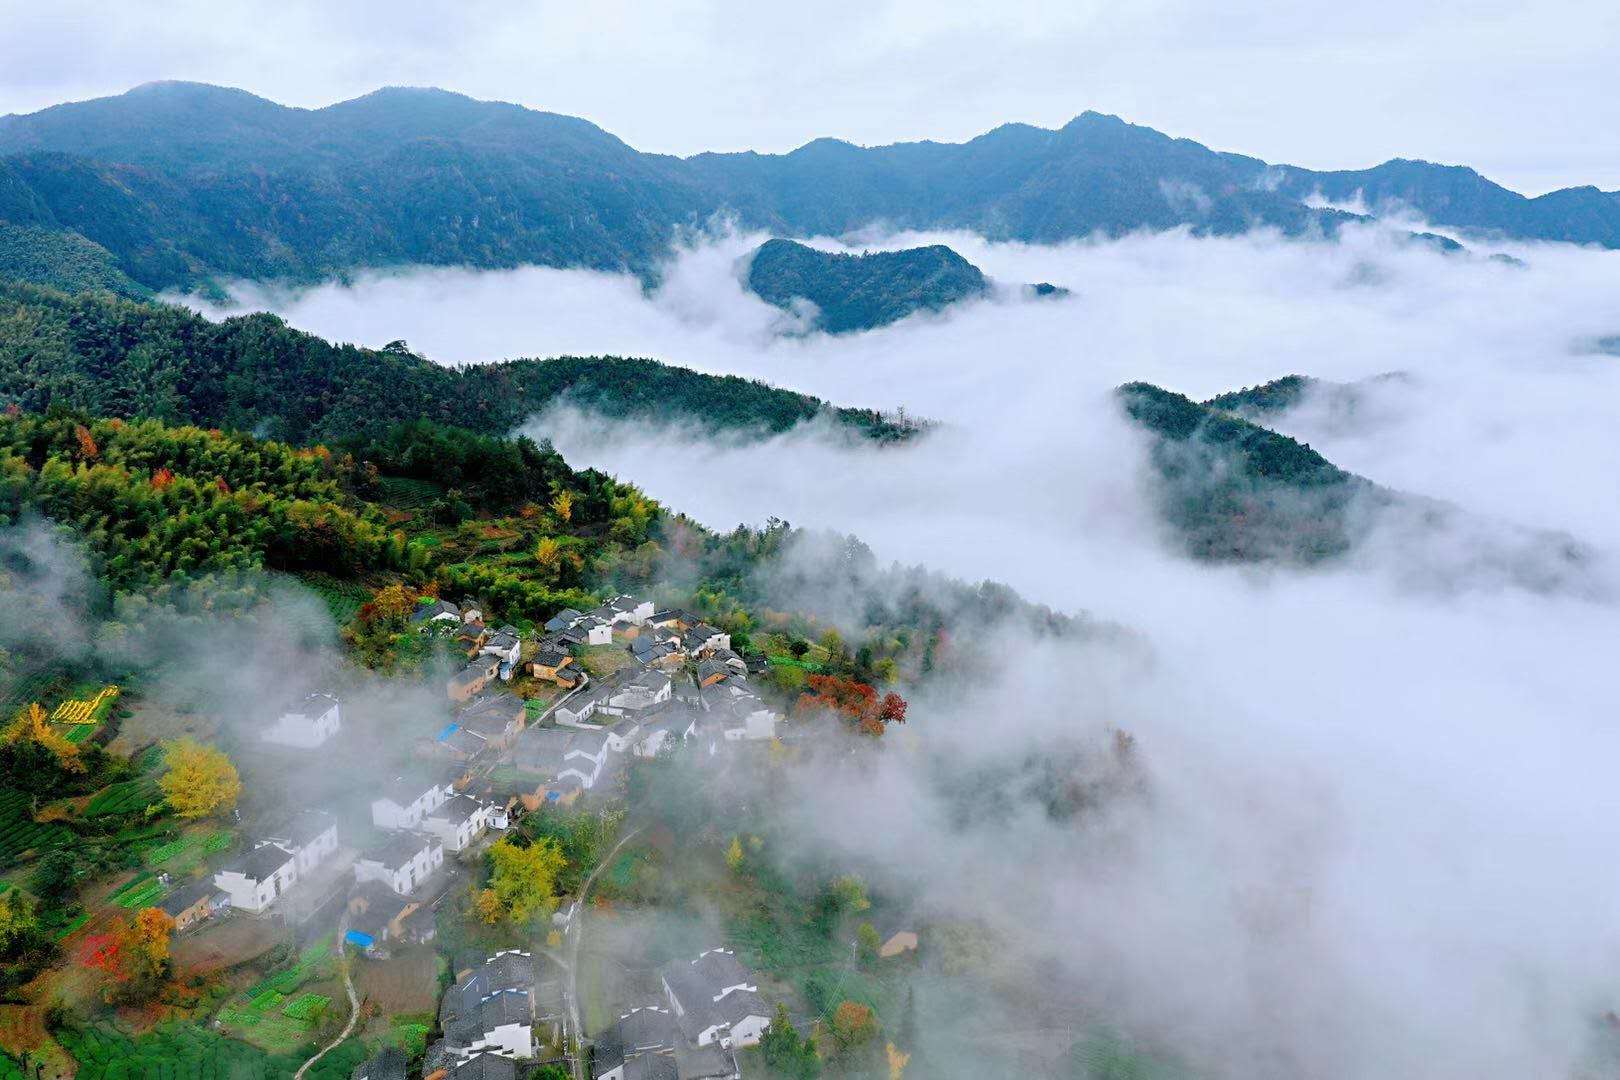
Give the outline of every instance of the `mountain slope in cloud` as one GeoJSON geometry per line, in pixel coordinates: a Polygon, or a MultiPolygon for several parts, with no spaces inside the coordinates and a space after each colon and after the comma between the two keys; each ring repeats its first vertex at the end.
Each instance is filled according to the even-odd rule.
{"type": "Polygon", "coordinates": [[[785,310],[799,311],[807,301],[814,309],[805,313],[812,328],[834,333],[868,330],[887,325],[920,311],[938,311],[958,301],[986,295],[991,287],[980,269],[943,244],[904,250],[850,254],[822,251],[788,240],[772,239],[753,252],[747,281],[750,289],[766,301],[785,310]]]}
{"type": "Polygon", "coordinates": [[[645,359],[614,357],[554,357],[449,368],[433,363],[398,342],[379,350],[334,344],[292,328],[272,314],[254,314],[213,322],[178,306],[124,301],[98,294],[69,295],[36,287],[0,282],[0,402],[42,412],[57,404],[108,417],[147,417],[252,431],[291,441],[361,439],[423,419],[487,433],[504,434],[544,407],[564,400],[615,418],[684,422],[708,432],[782,432],[806,420],[823,418],[849,434],[885,442],[908,438],[917,427],[872,410],[834,407],[817,398],[735,376],[714,376],[645,359]]]}
{"type": "Polygon", "coordinates": [[[1296,379],[1212,399],[1227,406],[1201,403],[1144,382],[1124,385],[1117,392],[1126,415],[1152,436],[1150,489],[1159,513],[1193,557],[1213,561],[1313,565],[1375,552],[1389,558],[1407,584],[1428,588],[1505,585],[1598,598],[1610,595],[1613,588],[1598,554],[1566,534],[1480,519],[1444,502],[1391,490],[1336,466],[1309,446],[1228,411],[1244,395],[1270,409],[1308,382],[1296,379]]]}
{"type": "Polygon", "coordinates": [[[1199,235],[1236,235],[1263,225],[1291,236],[1332,235],[1357,215],[1319,205],[1317,197],[1398,206],[1455,227],[1506,236],[1620,246],[1620,195],[1579,187],[1529,200],[1471,174],[1418,162],[1398,162],[1362,173],[1316,173],[1217,150],[1089,111],[1058,130],[1008,124],[963,144],[920,142],[868,148],[823,138],[785,155],[703,154],[687,159],[642,153],[584,120],[428,89],[390,88],[314,111],[288,108],[240,91],[189,83],[159,83],[116,96],[0,118],[0,220],[79,234],[111,251],[123,273],[151,289],[203,287],[220,277],[316,279],[365,267],[416,264],[506,267],[537,265],[623,270],[654,277],[676,231],[725,212],[747,226],[786,235],[842,234],[878,223],[901,229],[966,229],[990,238],[1040,242],[1184,227],[1199,235]]]}

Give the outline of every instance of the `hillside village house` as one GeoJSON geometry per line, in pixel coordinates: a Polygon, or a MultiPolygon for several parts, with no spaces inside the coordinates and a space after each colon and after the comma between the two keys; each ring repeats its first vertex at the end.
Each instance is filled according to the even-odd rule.
{"type": "Polygon", "coordinates": [[[726,741],[753,740],[767,740],[775,737],[778,715],[772,710],[739,679],[729,679],[702,688],[700,692],[702,704],[710,718],[709,722],[720,729],[726,741]]]}
{"type": "Polygon", "coordinates": [[[257,913],[265,911],[297,881],[296,858],[292,852],[273,843],[265,843],[215,873],[214,885],[229,896],[231,908],[257,913]]]}
{"type": "Polygon", "coordinates": [[[482,1052],[512,1059],[527,1059],[533,1057],[537,1025],[548,1038],[556,1038],[555,1020],[537,1022],[536,1008],[537,994],[535,961],[529,952],[514,949],[496,952],[472,970],[462,975],[446,992],[440,1008],[440,1027],[444,1034],[442,1050],[451,1058],[467,1059],[482,1052]]]}
{"type": "Polygon", "coordinates": [[[539,642],[530,664],[531,673],[535,678],[549,681],[565,686],[572,686],[578,681],[579,673],[573,670],[573,657],[566,647],[553,637],[546,637],[539,642]]]}
{"type": "Polygon", "coordinates": [[[442,805],[453,791],[452,785],[440,781],[401,776],[385,783],[381,796],[371,802],[372,822],[379,828],[394,830],[413,829],[418,827],[426,814],[442,805]]]}
{"type": "Polygon", "coordinates": [[[493,1052],[479,1052],[464,1058],[453,1058],[442,1072],[428,1073],[427,1077],[437,1077],[441,1080],[516,1080],[517,1066],[513,1060],[493,1052]]]}
{"type": "Polygon", "coordinates": [[[556,728],[530,728],[521,735],[513,751],[513,764],[521,771],[543,777],[560,784],[571,779],[581,787],[587,789],[597,784],[611,751],[609,746],[610,732],[599,728],[566,729],[556,728]]]}
{"type": "Polygon", "coordinates": [[[216,889],[210,880],[187,883],[168,895],[157,906],[173,919],[175,931],[183,931],[194,925],[207,919],[220,910],[229,906],[229,897],[216,889]]]}
{"type": "Polygon", "coordinates": [[[502,660],[497,656],[481,653],[472,657],[464,667],[451,676],[446,685],[447,695],[452,702],[464,702],[482,691],[498,676],[502,660]]]}
{"type": "Polygon", "coordinates": [[[672,695],[672,680],[663,672],[653,669],[642,671],[626,682],[606,688],[597,702],[596,711],[607,715],[620,717],[645,713],[670,700],[672,695]]]}
{"type": "Polygon", "coordinates": [[[683,706],[674,709],[666,711],[642,724],[633,747],[634,756],[646,759],[655,757],[666,747],[691,739],[695,735],[698,713],[683,706]]]}
{"type": "Polygon", "coordinates": [[[596,1080],[737,1080],[741,1076],[734,1052],[715,1043],[698,1047],[683,1035],[677,1017],[666,1007],[644,1006],[624,1014],[597,1037],[592,1053],[593,1073],[596,1080]]]}
{"type": "Polygon", "coordinates": [[[757,1045],[770,1023],[770,1010],[758,992],[758,978],[741,964],[730,950],[714,947],[690,961],[673,961],[660,970],[663,989],[683,1034],[694,1046],[703,1047],[715,1043],[727,1049],[757,1045]]]}
{"type": "Polygon", "coordinates": [[[433,599],[420,602],[410,615],[410,622],[418,627],[420,631],[426,632],[438,626],[458,626],[462,621],[462,612],[459,606],[449,601],[440,599],[433,599]]]}
{"type": "Polygon", "coordinates": [[[432,940],[435,935],[434,911],[417,901],[403,898],[389,885],[379,881],[358,882],[349,899],[345,942],[373,956],[385,956],[388,943],[423,944],[432,940]]]}
{"type": "Polygon", "coordinates": [[[699,623],[684,633],[682,641],[685,649],[690,655],[699,656],[716,649],[730,649],[731,644],[730,635],[706,623],[699,623]]]}
{"type": "Polygon", "coordinates": [[[423,830],[436,839],[450,852],[460,852],[468,847],[490,827],[494,807],[466,794],[458,793],[453,795],[437,808],[426,815],[422,824],[423,830]]]}
{"type": "Polygon", "coordinates": [[[431,876],[444,862],[444,847],[439,841],[428,836],[400,831],[358,857],[354,866],[357,882],[377,881],[384,884],[401,896],[408,895],[431,876]]]}
{"type": "Polygon", "coordinates": [[[260,734],[264,741],[300,749],[312,749],[318,747],[336,735],[341,728],[341,721],[339,701],[333,694],[316,692],[309,694],[296,705],[283,712],[278,719],[260,734]]]}
{"type": "Polygon", "coordinates": [[[457,712],[455,719],[459,725],[480,735],[487,743],[500,749],[506,748],[526,724],[526,707],[523,699],[505,690],[485,691],[470,700],[457,712]]]}
{"type": "Polygon", "coordinates": [[[296,872],[301,876],[307,875],[338,850],[337,820],[325,810],[305,809],[295,812],[258,830],[261,840],[272,842],[294,854],[296,872]]]}

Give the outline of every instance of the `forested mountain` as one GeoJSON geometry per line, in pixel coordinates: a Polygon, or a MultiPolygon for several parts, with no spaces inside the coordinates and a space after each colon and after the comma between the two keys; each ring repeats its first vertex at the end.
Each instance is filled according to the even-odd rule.
{"type": "Polygon", "coordinates": [[[1198,233],[1232,234],[1263,224],[1290,234],[1331,233],[1355,215],[1305,205],[1308,196],[1408,204],[1436,222],[1493,233],[1620,246],[1620,195],[1580,187],[1528,200],[1463,169],[1398,161],[1360,173],[1317,173],[1227,153],[1088,111],[1057,131],[1009,124],[963,144],[907,143],[868,149],[824,138],[785,155],[703,154],[687,159],[641,153],[586,121],[434,90],[392,88],[318,110],[287,108],[240,91],[195,84],[161,82],[114,97],[0,118],[0,222],[78,233],[109,251],[123,273],[146,288],[196,287],[220,276],[316,278],[363,266],[415,263],[500,267],[528,264],[625,269],[652,276],[675,228],[731,212],[745,225],[787,235],[836,234],[878,222],[904,228],[965,228],[993,237],[1037,241],[1185,226],[1198,233]]]}
{"type": "Polygon", "coordinates": [[[821,251],[792,241],[774,238],[753,253],[748,280],[749,288],[768,302],[788,310],[798,301],[808,300],[816,306],[813,327],[832,333],[866,330],[892,323],[920,310],[937,311],[960,300],[985,294],[990,286],[980,270],[944,244],[898,251],[872,252],[859,255],[821,251]]]}
{"type": "Polygon", "coordinates": [[[1450,504],[1385,488],[1338,467],[1308,445],[1258,425],[1231,410],[1247,402],[1265,407],[1312,383],[1303,377],[1293,376],[1261,388],[1222,395],[1204,404],[1147,383],[1128,383],[1117,391],[1126,415],[1152,436],[1153,493],[1161,517],[1194,557],[1219,561],[1311,564],[1346,556],[1365,546],[1379,546],[1424,587],[1465,582],[1511,583],[1531,589],[1569,591],[1582,595],[1606,595],[1612,587],[1593,552],[1568,535],[1475,518],[1450,504]]]}
{"type": "Polygon", "coordinates": [[[380,350],[331,344],[262,312],[214,323],[183,308],[89,293],[76,295],[0,281],[0,403],[38,413],[60,404],[105,417],[148,417],[259,433],[296,442],[374,437],[401,423],[424,420],[496,435],[504,434],[547,405],[564,400],[616,417],[676,420],[713,429],[780,431],[823,413],[858,434],[883,441],[905,438],[915,429],[871,410],[835,408],[813,397],[733,376],[706,375],[644,359],[610,357],[526,359],[458,368],[445,368],[409,352],[402,343],[380,350]]]}

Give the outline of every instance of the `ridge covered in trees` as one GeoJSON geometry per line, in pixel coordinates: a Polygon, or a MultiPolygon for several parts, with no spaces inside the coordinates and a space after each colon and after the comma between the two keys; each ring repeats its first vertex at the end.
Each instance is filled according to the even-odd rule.
{"type": "Polygon", "coordinates": [[[833,333],[867,330],[893,323],[920,310],[938,311],[958,301],[986,294],[990,285],[977,267],[945,245],[858,254],[824,252],[790,240],[772,239],[753,252],[748,279],[749,288],[767,302],[789,311],[805,300],[814,305],[812,327],[833,333]]]}
{"type": "Polygon", "coordinates": [[[376,438],[398,425],[419,420],[504,435],[550,404],[569,402],[611,417],[677,421],[710,430],[778,432],[823,415],[854,433],[880,441],[902,440],[915,432],[913,424],[867,409],[837,408],[816,398],[734,376],[708,375],[646,359],[611,357],[521,359],[456,368],[443,367],[410,352],[402,341],[379,350],[332,343],[288,326],[276,316],[260,313],[213,322],[177,306],[120,299],[103,293],[76,294],[0,281],[0,404],[41,412],[58,403],[100,417],[144,417],[250,431],[293,442],[376,438]]]}
{"type": "Polygon", "coordinates": [[[1317,172],[1218,151],[1107,115],[1085,112],[1058,130],[1008,123],[963,144],[927,142],[868,147],[821,138],[787,154],[707,153],[685,159],[639,152],[587,121],[432,89],[389,88],[321,109],[291,109],[238,90],[188,83],[156,83],[110,97],[0,118],[0,221],[79,235],[109,251],[121,272],[147,289],[199,288],[223,277],[315,280],[357,268],[399,265],[578,266],[655,276],[675,231],[727,213],[747,227],[791,235],[840,235],[881,221],[899,229],[968,229],[993,238],[1039,242],[1185,227],[1198,234],[1231,235],[1264,225],[1292,236],[1330,236],[1358,215],[1307,204],[1312,196],[1406,206],[1439,225],[1508,237],[1620,246],[1620,194],[1582,186],[1527,199],[1465,168],[1395,160],[1365,171],[1317,172]]]}

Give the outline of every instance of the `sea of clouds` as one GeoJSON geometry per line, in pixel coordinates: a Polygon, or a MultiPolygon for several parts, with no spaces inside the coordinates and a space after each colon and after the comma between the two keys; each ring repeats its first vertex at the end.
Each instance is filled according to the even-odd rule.
{"type": "MultiPolygon", "coordinates": [[[[1612,863],[1620,818],[1614,653],[1620,614],[1611,603],[1488,581],[1440,590],[1389,569],[1403,554],[1383,547],[1314,571],[1220,567],[1187,560],[1156,519],[1146,489],[1146,442],[1119,417],[1110,389],[1142,379],[1200,398],[1296,372],[1346,383],[1397,370],[1411,377],[1370,384],[1354,414],[1308,400],[1275,425],[1379,484],[1456,503],[1476,522],[1564,530],[1604,554],[1620,549],[1620,360],[1591,344],[1620,332],[1620,255],[1554,245],[1501,247],[1517,264],[1408,244],[1400,231],[1370,226],[1331,244],[1167,234],[1047,247],[989,243],[973,236],[871,235],[852,249],[947,242],[1003,286],[993,297],[856,336],[783,337],[784,315],[745,292],[746,256],[764,237],[721,231],[682,244],[654,290],[624,275],[552,270],[417,270],[295,292],[241,287],[236,299],[330,338],[379,345],[397,338],[445,364],[563,353],[645,355],[706,371],[745,374],[851,405],[906,409],[940,426],[912,447],[856,447],[814,425],[758,443],[555,410],[530,424],[577,464],[603,467],[716,528],[774,517],[859,534],[881,557],[1014,586],[1031,599],[1116,620],[1143,633],[1155,655],[1147,672],[1003,642],[1005,678],[981,698],[928,702],[910,727],[966,756],[986,744],[1034,747],[1116,723],[1136,735],[1157,796],[1119,846],[1046,823],[952,824],[901,761],[857,801],[836,785],[804,787],[805,828],[818,842],[891,863],[901,853],[939,892],[1045,947],[1098,988],[1121,1022],[1180,1049],[1213,1074],[1252,1077],[1513,1077],[1566,1075],[1590,1049],[1598,1016],[1620,1004],[1620,878],[1612,863]],[[1016,286],[1041,280],[1074,290],[1064,301],[1023,301],[1016,286]],[[963,889],[961,866],[999,888],[963,889]]],[[[1465,560],[1475,538],[1456,534],[1456,559],[1465,560]]]]}

